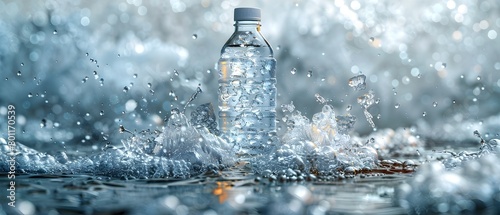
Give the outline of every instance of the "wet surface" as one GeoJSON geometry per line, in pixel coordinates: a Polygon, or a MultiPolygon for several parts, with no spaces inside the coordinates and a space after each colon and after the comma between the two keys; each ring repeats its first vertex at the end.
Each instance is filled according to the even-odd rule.
{"type": "MultiPolygon", "coordinates": [[[[121,180],[102,177],[81,175],[20,175],[16,177],[17,188],[18,209],[26,211],[33,205],[36,212],[31,214],[47,213],[60,214],[141,214],[140,210],[151,210],[147,213],[198,214],[255,214],[259,213],[274,214],[329,214],[333,213],[348,214],[405,214],[404,209],[394,204],[395,188],[412,175],[398,173],[390,174],[368,173],[343,179],[327,180],[327,177],[310,181],[277,181],[247,173],[249,169],[239,166],[216,173],[208,173],[185,180],[175,179],[161,179],[121,180]]],[[[14,212],[9,208],[5,208],[7,213],[14,212]]],[[[1,177],[2,184],[7,177],[1,177]]]]}

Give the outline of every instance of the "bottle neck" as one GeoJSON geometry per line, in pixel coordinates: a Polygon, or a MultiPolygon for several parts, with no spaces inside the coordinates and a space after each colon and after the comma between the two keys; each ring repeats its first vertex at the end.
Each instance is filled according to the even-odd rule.
{"type": "Polygon", "coordinates": [[[261,25],[260,21],[236,21],[234,25],[235,27],[235,31],[253,31],[260,32],[260,29],[261,25]]]}

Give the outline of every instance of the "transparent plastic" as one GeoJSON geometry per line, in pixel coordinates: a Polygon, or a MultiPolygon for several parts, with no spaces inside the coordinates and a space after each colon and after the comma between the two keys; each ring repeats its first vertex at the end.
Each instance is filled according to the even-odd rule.
{"type": "Polygon", "coordinates": [[[218,62],[219,80],[218,98],[219,114],[219,122],[220,128],[224,136],[238,147],[240,156],[261,154],[264,150],[271,145],[276,134],[275,110],[276,104],[276,82],[275,73],[276,61],[273,56],[273,51],[270,45],[260,32],[260,21],[235,21],[235,31],[229,39],[224,45],[221,51],[221,56],[218,62]]]}

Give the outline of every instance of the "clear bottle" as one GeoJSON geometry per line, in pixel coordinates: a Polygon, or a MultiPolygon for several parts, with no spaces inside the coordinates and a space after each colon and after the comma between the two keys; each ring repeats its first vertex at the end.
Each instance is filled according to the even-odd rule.
{"type": "Polygon", "coordinates": [[[275,73],[276,61],[273,56],[273,51],[270,45],[260,32],[260,25],[261,16],[260,9],[254,8],[236,8],[234,11],[235,31],[223,47],[221,51],[221,56],[218,62],[219,80],[218,99],[220,128],[226,138],[240,148],[238,154],[243,157],[260,154],[268,148],[276,134],[275,110],[276,104],[276,82],[275,73]]]}

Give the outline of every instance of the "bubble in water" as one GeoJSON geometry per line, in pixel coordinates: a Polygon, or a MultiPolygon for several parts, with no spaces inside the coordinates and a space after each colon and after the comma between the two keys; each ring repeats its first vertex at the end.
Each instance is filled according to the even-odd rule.
{"type": "Polygon", "coordinates": [[[437,102],[433,102],[432,106],[435,107],[437,107],[438,103],[437,102]]]}
{"type": "Polygon", "coordinates": [[[295,75],[297,71],[297,69],[296,68],[292,68],[292,70],[290,71],[292,75],[295,75]]]}
{"type": "Polygon", "coordinates": [[[198,37],[198,35],[197,34],[193,34],[192,37],[193,39],[197,39],[198,37]]]}
{"type": "Polygon", "coordinates": [[[123,89],[123,92],[126,93],[129,91],[129,87],[127,86],[126,85],[123,89]]]}
{"type": "Polygon", "coordinates": [[[400,105],[399,103],[396,103],[394,107],[397,109],[401,106],[400,105]]]}
{"type": "Polygon", "coordinates": [[[348,85],[353,88],[353,89],[357,91],[364,90],[366,89],[366,76],[362,74],[361,75],[355,76],[349,79],[348,81],[348,85]]]}
{"type": "Polygon", "coordinates": [[[307,77],[312,77],[313,71],[311,70],[309,70],[307,74],[307,77]]]}
{"type": "Polygon", "coordinates": [[[18,71],[17,74],[17,76],[21,76],[22,75],[21,71],[18,71]]]}

